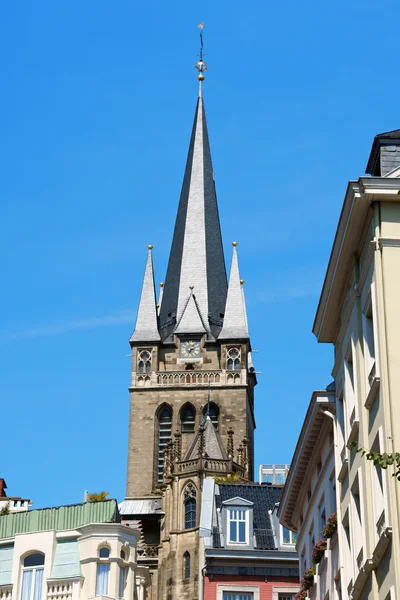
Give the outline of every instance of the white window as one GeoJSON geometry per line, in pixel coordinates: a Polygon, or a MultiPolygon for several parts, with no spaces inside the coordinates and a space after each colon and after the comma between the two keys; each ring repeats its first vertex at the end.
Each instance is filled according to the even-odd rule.
{"type": "Polygon", "coordinates": [[[27,556],[26,556],[23,562],[22,573],[21,600],[41,600],[42,596],[44,565],[45,556],[41,553],[33,553],[27,556]]]}
{"type": "Polygon", "coordinates": [[[295,595],[298,590],[298,586],[273,586],[272,591],[272,600],[294,600],[295,595]]]}
{"type": "Polygon", "coordinates": [[[109,559],[110,553],[110,549],[106,546],[99,548],[98,556],[100,560],[97,566],[96,583],[96,596],[101,595],[107,595],[108,593],[109,582],[110,564],[102,561],[109,559]]]}
{"type": "Polygon", "coordinates": [[[251,585],[229,584],[217,584],[217,589],[216,600],[260,600],[260,590],[258,586],[251,585]]]}
{"type": "Polygon", "coordinates": [[[229,543],[248,543],[248,510],[238,509],[229,509],[228,518],[229,539],[229,543]]]}
{"type": "Polygon", "coordinates": [[[126,582],[127,572],[127,568],[125,567],[120,567],[119,574],[119,598],[124,598],[124,594],[126,582]]]}
{"type": "Polygon", "coordinates": [[[284,545],[295,545],[297,542],[297,534],[282,526],[280,526],[281,534],[281,544],[284,545]]]}
{"type": "Polygon", "coordinates": [[[243,592],[245,593],[239,592],[232,592],[228,591],[230,592],[223,592],[223,600],[253,600],[254,596],[252,592],[243,592]]]}

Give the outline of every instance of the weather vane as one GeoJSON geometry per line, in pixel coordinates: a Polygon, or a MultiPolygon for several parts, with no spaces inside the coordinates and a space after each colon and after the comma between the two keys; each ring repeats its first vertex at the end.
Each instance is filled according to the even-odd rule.
{"type": "Polygon", "coordinates": [[[200,60],[196,63],[195,67],[198,72],[198,74],[197,78],[200,82],[204,81],[205,78],[204,73],[207,69],[207,65],[203,60],[203,33],[204,23],[199,23],[198,27],[200,31],[200,60]]]}

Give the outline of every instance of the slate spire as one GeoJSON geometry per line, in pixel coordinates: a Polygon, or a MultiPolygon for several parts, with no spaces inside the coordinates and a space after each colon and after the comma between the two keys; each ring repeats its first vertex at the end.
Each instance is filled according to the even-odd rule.
{"type": "Polygon", "coordinates": [[[242,281],[240,281],[237,252],[237,242],[233,242],[233,251],[230,275],[223,327],[221,331],[218,339],[249,339],[247,320],[247,316],[244,298],[244,293],[242,281]]]}
{"type": "Polygon", "coordinates": [[[221,329],[227,291],[227,281],[214,179],[204,105],[200,88],[195,114],[183,183],[167,270],[163,297],[160,313],[160,330],[163,340],[171,335],[181,319],[187,303],[189,287],[193,285],[197,306],[207,330],[212,336],[217,337],[221,329]]]}
{"type": "Polygon", "coordinates": [[[160,336],[158,328],[157,308],[152,257],[152,250],[153,246],[148,245],[148,254],[142,288],[135,329],[133,334],[130,339],[130,342],[156,342],[160,341],[160,336]]]}

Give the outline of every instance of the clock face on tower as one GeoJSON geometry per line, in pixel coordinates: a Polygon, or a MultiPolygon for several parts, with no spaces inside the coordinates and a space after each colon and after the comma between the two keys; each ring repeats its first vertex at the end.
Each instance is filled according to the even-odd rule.
{"type": "Polygon", "coordinates": [[[182,340],[180,346],[180,353],[181,357],[187,359],[196,358],[200,358],[200,340],[182,340]]]}

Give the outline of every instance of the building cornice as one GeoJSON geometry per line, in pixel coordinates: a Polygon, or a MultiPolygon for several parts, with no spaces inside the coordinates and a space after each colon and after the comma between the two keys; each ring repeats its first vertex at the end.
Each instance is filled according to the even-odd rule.
{"type": "Polygon", "coordinates": [[[342,304],[341,299],[345,289],[354,255],[359,252],[360,239],[363,232],[370,207],[373,201],[400,201],[400,178],[363,177],[356,181],[350,181],[348,185],[331,253],[313,327],[313,331],[319,342],[334,342],[336,337],[342,304]]]}

